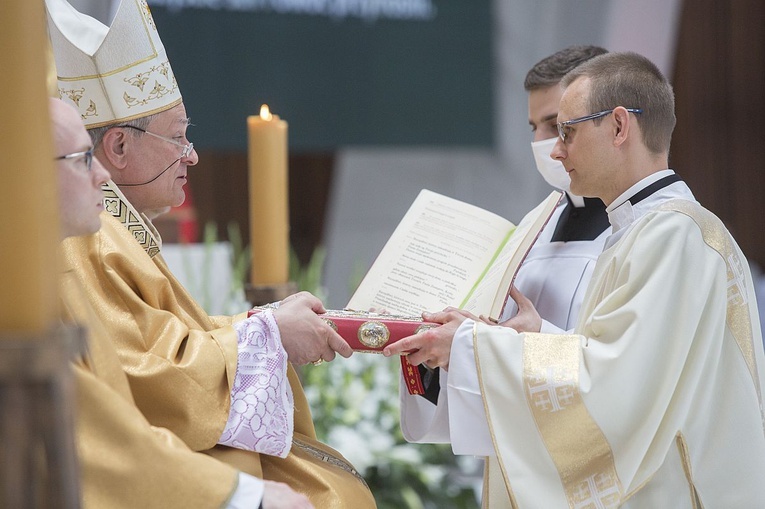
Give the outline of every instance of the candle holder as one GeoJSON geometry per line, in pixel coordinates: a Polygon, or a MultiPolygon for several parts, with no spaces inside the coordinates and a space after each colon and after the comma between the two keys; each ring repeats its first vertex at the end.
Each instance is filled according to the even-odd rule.
{"type": "Polygon", "coordinates": [[[84,328],[62,325],[53,328],[50,332],[41,334],[0,332],[0,443],[4,452],[0,458],[0,481],[6,490],[0,490],[0,506],[19,508],[47,507],[63,509],[76,509],[80,507],[78,466],[74,438],[74,417],[76,398],[71,362],[75,357],[85,355],[86,348],[84,328]]]}
{"type": "Polygon", "coordinates": [[[249,283],[244,286],[246,300],[253,306],[260,306],[279,301],[293,294],[298,292],[298,286],[296,282],[290,281],[285,283],[265,285],[253,285],[249,283]]]}

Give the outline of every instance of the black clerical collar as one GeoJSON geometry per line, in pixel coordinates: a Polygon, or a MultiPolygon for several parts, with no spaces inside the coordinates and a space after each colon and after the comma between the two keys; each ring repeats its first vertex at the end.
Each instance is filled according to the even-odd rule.
{"type": "Polygon", "coordinates": [[[551,242],[586,241],[595,239],[610,226],[604,203],[598,198],[584,198],[584,207],[575,207],[567,193],[566,195],[567,203],[557,223],[551,242]]]}
{"type": "Polygon", "coordinates": [[[633,206],[661,189],[670,185],[676,182],[680,182],[681,178],[676,174],[672,174],[659,179],[636,193],[631,197],[628,200],[633,206]]]}

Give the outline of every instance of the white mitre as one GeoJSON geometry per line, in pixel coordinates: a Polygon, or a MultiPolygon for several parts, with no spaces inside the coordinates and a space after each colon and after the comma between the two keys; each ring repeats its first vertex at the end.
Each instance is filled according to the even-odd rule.
{"type": "Polygon", "coordinates": [[[65,0],[45,0],[48,19],[49,34],[52,44],[56,67],[60,97],[77,108],[89,129],[143,117],[169,109],[182,102],[181,95],[146,0],[122,0],[110,28],[91,17],[78,12],[65,0]]]}

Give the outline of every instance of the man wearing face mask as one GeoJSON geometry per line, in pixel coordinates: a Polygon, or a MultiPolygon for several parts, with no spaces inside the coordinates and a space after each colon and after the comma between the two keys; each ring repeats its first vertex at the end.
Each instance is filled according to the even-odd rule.
{"type": "MultiPolygon", "coordinates": [[[[570,178],[560,161],[552,159],[550,155],[558,136],[556,124],[562,89],[559,85],[564,75],[580,64],[607,51],[597,46],[571,46],[543,59],[533,66],[525,78],[524,87],[528,94],[529,123],[534,134],[532,148],[538,171],[551,186],[565,192],[565,198],[561,202],[521,267],[514,286],[532,302],[543,319],[542,332],[557,332],[573,328],[596,261],[611,230],[604,204],[599,198],[585,198],[572,194],[569,188],[570,178]]],[[[509,298],[501,320],[506,320],[515,315],[518,306],[509,298]]]]}

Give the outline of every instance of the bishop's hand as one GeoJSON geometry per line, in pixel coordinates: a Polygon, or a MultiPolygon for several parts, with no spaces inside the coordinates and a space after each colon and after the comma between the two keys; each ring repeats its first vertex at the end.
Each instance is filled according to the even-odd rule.
{"type": "Polygon", "coordinates": [[[283,346],[288,355],[289,361],[297,365],[303,365],[311,362],[317,364],[323,361],[332,361],[337,353],[346,358],[351,356],[353,351],[346,341],[317,315],[326,311],[320,300],[308,292],[300,292],[283,300],[278,308],[273,311],[279,330],[283,346]]]}

